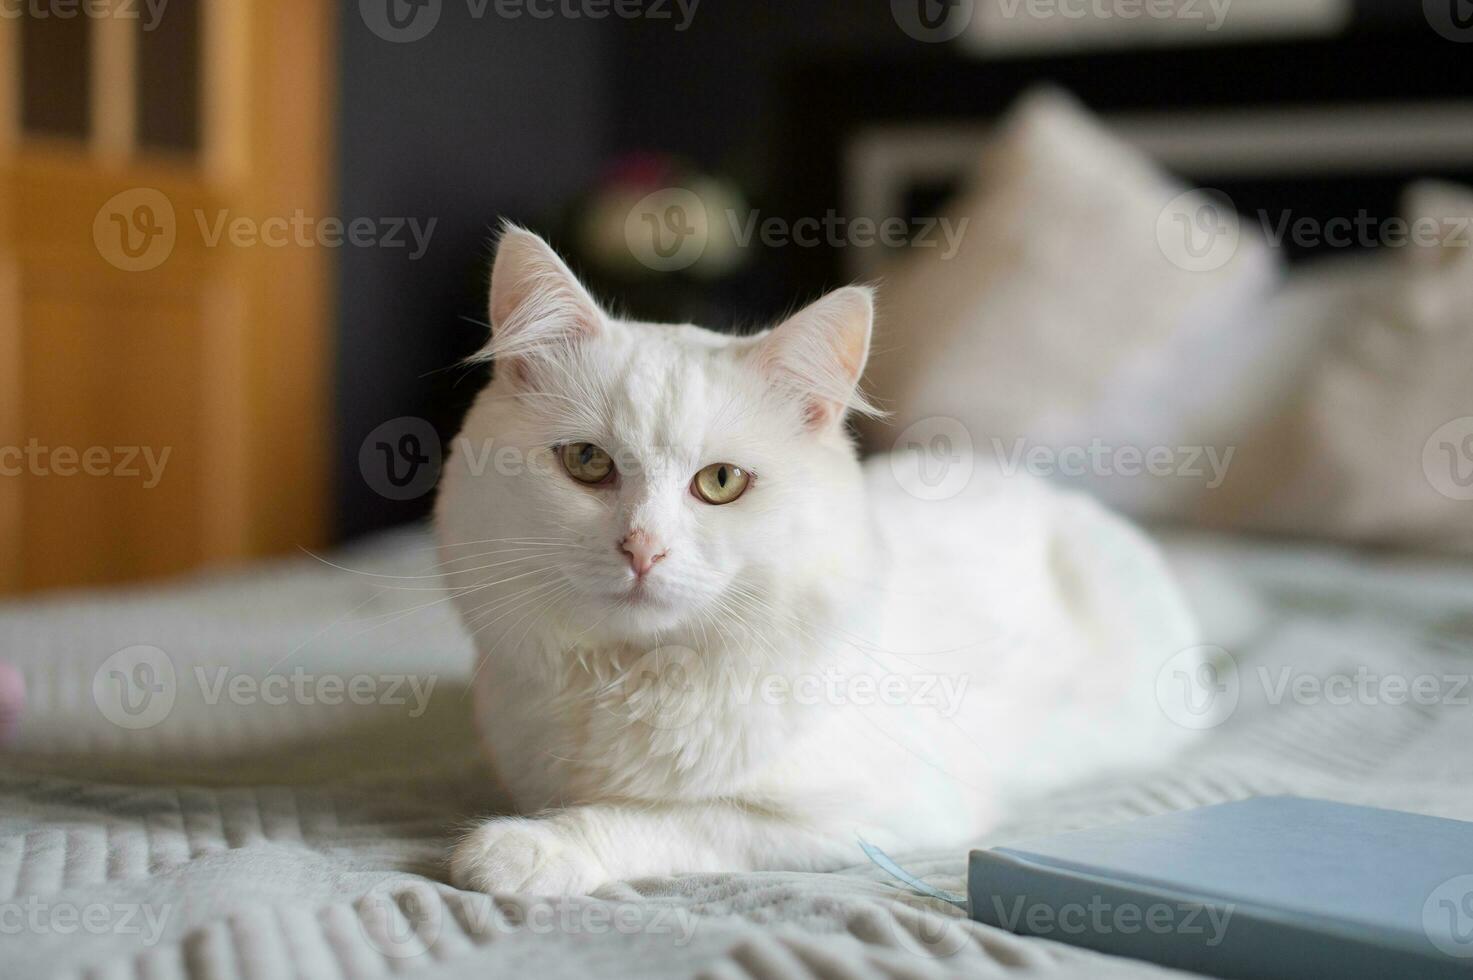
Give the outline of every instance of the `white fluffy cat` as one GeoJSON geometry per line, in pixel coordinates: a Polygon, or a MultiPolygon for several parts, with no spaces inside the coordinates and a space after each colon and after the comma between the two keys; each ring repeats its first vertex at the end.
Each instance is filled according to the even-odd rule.
{"type": "Polygon", "coordinates": [[[498,776],[523,816],[488,818],[458,843],[450,864],[458,886],[498,892],[584,893],[607,881],[684,872],[835,868],[859,862],[858,836],[885,848],[962,847],[1026,796],[1116,767],[1157,764],[1187,736],[1155,702],[1156,675],[1166,661],[1197,643],[1193,621],[1155,550],[1140,534],[1085,499],[1024,479],[976,472],[964,492],[940,502],[907,494],[887,458],[860,463],[843,426],[847,410],[869,410],[857,389],[871,340],[872,294],[864,288],[839,289],[762,335],[727,337],[692,326],[619,321],[603,312],[549,247],[533,234],[510,227],[497,250],[490,301],[495,379],[475,402],[445,470],[436,518],[450,587],[480,652],[473,684],[476,719],[498,776]]]}

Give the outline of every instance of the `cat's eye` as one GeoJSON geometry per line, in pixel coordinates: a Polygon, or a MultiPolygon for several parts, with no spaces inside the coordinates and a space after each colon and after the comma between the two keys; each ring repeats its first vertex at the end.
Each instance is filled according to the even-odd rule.
{"type": "Polygon", "coordinates": [[[740,468],[728,463],[715,463],[702,468],[692,480],[692,490],[698,498],[709,504],[719,505],[733,502],[745,492],[751,481],[750,474],[740,468]]]}
{"type": "Polygon", "coordinates": [[[614,474],[614,464],[612,458],[605,450],[590,442],[564,444],[560,449],[559,453],[563,466],[570,476],[581,483],[592,485],[604,483],[614,474]]]}

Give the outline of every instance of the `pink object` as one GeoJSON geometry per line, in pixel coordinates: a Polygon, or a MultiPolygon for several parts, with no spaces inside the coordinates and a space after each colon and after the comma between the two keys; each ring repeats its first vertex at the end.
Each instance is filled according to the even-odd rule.
{"type": "Polygon", "coordinates": [[[642,530],[634,530],[629,533],[621,543],[621,549],[626,553],[632,569],[641,578],[659,561],[666,556],[666,549],[646,532],[642,530]]]}
{"type": "Polygon", "coordinates": [[[6,743],[13,734],[24,712],[25,700],[25,681],[19,670],[9,663],[0,662],[0,744],[6,743]]]}

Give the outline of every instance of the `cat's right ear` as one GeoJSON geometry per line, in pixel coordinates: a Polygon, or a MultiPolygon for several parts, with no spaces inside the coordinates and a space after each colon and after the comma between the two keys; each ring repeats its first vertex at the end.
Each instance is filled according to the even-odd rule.
{"type": "Polygon", "coordinates": [[[527,380],[529,360],[598,334],[604,324],[604,314],[562,259],[538,235],[508,223],[503,229],[493,265],[489,302],[492,341],[476,358],[510,365],[518,378],[527,380]]]}

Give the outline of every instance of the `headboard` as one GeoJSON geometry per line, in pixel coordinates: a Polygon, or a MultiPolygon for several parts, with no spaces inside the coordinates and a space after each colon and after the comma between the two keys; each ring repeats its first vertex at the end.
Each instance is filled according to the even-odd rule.
{"type": "MultiPolygon", "coordinates": [[[[911,217],[933,215],[969,168],[993,123],[1018,95],[1039,83],[1052,83],[1073,93],[1121,134],[1192,185],[1221,189],[1251,221],[1354,218],[1362,212],[1383,220],[1399,214],[1400,192],[1411,179],[1435,177],[1473,184],[1473,44],[1453,43],[1418,19],[1355,28],[1331,38],[1186,48],[1108,51],[1043,58],[982,60],[953,54],[890,62],[855,59],[797,66],[789,75],[789,112],[781,144],[789,149],[780,207],[789,219],[826,214],[911,217]]],[[[871,274],[886,255],[879,249],[814,248],[785,256],[789,290],[807,292],[871,274]]],[[[1284,240],[1289,260],[1300,261],[1333,246],[1284,240]]]]}

